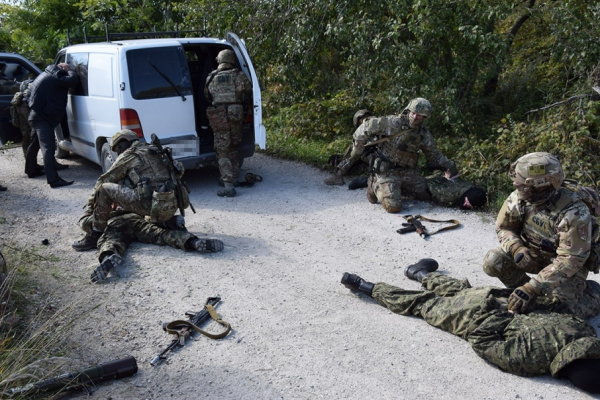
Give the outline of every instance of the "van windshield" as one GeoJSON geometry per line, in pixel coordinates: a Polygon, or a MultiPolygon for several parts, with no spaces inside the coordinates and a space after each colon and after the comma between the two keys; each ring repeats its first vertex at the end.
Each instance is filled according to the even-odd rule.
{"type": "Polygon", "coordinates": [[[127,58],[130,84],[132,97],[137,100],[184,96],[192,94],[191,80],[183,49],[182,47],[159,47],[158,48],[131,50],[127,52],[127,58]],[[169,79],[176,86],[174,87],[169,83],[169,79]],[[163,73],[168,79],[165,78],[159,71],[163,73]]]}

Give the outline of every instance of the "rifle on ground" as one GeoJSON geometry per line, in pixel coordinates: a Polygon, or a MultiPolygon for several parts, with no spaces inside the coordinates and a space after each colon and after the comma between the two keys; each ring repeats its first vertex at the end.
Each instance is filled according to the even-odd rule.
{"type": "Polygon", "coordinates": [[[421,237],[425,239],[429,234],[424,226],[416,218],[411,215],[407,215],[402,217],[408,222],[402,224],[403,228],[397,230],[398,233],[402,234],[416,231],[421,237]]]}
{"type": "Polygon", "coordinates": [[[81,372],[68,373],[38,382],[29,384],[25,386],[9,389],[8,392],[11,396],[29,396],[39,394],[55,392],[63,392],[80,390],[84,390],[89,394],[93,393],[90,387],[114,379],[120,379],[134,375],[138,370],[138,366],[134,357],[130,356],[120,360],[112,361],[89,368],[81,372]]]}
{"type": "Polygon", "coordinates": [[[402,217],[408,222],[402,224],[403,228],[397,230],[398,233],[402,234],[415,231],[424,239],[429,236],[436,234],[442,231],[454,229],[460,227],[460,223],[457,219],[443,220],[438,220],[430,219],[420,215],[413,216],[411,215],[406,215],[402,217]],[[437,223],[451,223],[452,225],[443,227],[432,232],[428,232],[426,228],[422,224],[419,220],[437,223]]]}
{"type": "MultiPolygon", "coordinates": [[[[190,192],[189,188],[186,183],[179,178],[181,171],[178,165],[174,160],[171,153],[171,148],[167,147],[166,149],[162,147],[159,139],[154,132],[151,135],[151,143],[157,147],[159,151],[167,157],[169,165],[169,169],[171,174],[171,178],[176,186],[175,191],[177,201],[179,210],[181,215],[185,216],[183,197],[182,190],[187,190],[188,195],[190,192]],[[172,171],[175,170],[176,172],[172,171]]],[[[189,205],[192,211],[195,213],[195,209],[190,201],[189,205]]]]}
{"type": "Polygon", "coordinates": [[[150,364],[154,366],[158,365],[161,361],[167,358],[166,355],[167,353],[185,345],[186,340],[193,336],[194,332],[198,332],[212,339],[219,339],[225,337],[231,330],[230,324],[221,319],[214,309],[214,307],[222,299],[219,297],[209,297],[207,300],[203,310],[195,313],[191,312],[184,313],[189,319],[188,321],[182,320],[177,320],[163,325],[163,330],[170,334],[177,335],[170,345],[152,360],[150,364]],[[212,334],[202,330],[198,326],[210,318],[227,328],[225,331],[219,334],[212,334]]]}

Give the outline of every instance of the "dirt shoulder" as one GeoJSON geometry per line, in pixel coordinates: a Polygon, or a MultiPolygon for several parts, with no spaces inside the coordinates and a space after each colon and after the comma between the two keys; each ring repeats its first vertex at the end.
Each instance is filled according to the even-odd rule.
{"type": "MultiPolygon", "coordinates": [[[[339,283],[344,272],[356,273],[370,281],[381,281],[416,290],[420,285],[403,277],[403,267],[427,256],[437,259],[442,271],[456,277],[468,277],[472,285],[499,285],[481,271],[481,262],[487,250],[497,245],[492,215],[433,206],[426,202],[407,201],[403,213],[420,214],[436,219],[459,219],[462,227],[423,240],[416,234],[398,235],[403,219],[367,202],[365,191],[323,185],[326,173],[299,163],[285,161],[259,154],[245,161],[242,172],[259,173],[264,179],[251,188],[239,188],[237,197],[230,199],[216,197],[218,170],[188,171],[185,177],[192,191],[190,198],[198,213],[186,213],[186,227],[199,236],[224,240],[225,251],[208,255],[137,243],[130,247],[117,274],[98,286],[88,282],[97,254],[93,252],[76,253],[70,243],[82,235],[76,223],[101,167],[76,156],[65,161],[71,167],[60,175],[76,183],[68,188],[50,189],[44,178],[26,179],[20,149],[13,149],[0,156],[1,182],[9,190],[0,194],[0,245],[30,246],[43,255],[60,259],[31,272],[44,282],[44,291],[57,310],[78,301],[79,316],[74,322],[67,352],[79,365],[92,365],[132,355],[140,367],[135,377],[100,385],[95,398],[127,399],[198,398],[223,399],[338,399],[384,398],[545,399],[592,398],[565,381],[549,377],[523,378],[504,373],[475,355],[467,342],[426,324],[423,320],[395,315],[367,298],[352,293],[339,283]],[[155,368],[149,362],[172,340],[161,328],[161,323],[184,318],[184,312],[199,310],[210,295],[223,298],[216,311],[234,327],[229,337],[216,341],[200,336],[155,368]],[[42,246],[42,239],[49,239],[49,246],[42,246]]],[[[211,323],[207,328],[218,332],[219,326],[211,323]]]]}

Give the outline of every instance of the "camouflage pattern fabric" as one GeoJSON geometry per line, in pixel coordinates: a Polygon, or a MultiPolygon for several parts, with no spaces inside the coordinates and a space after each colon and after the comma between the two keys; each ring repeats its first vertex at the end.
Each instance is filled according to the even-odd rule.
{"type": "Polygon", "coordinates": [[[230,64],[223,63],[207,77],[205,89],[205,96],[213,106],[207,109],[207,116],[214,134],[214,145],[222,181],[232,183],[239,180],[239,169],[240,159],[238,148],[242,140],[242,125],[245,118],[244,106],[251,95],[252,86],[244,73],[230,64]]]}
{"type": "Polygon", "coordinates": [[[399,212],[402,207],[402,196],[415,198],[419,200],[431,200],[431,195],[428,190],[427,181],[418,170],[412,169],[398,169],[396,170],[388,170],[387,172],[374,174],[369,177],[368,184],[368,190],[373,191],[377,199],[388,212],[399,212]]]}
{"type": "Polygon", "coordinates": [[[439,204],[447,206],[454,206],[459,199],[470,189],[476,187],[473,183],[459,178],[452,180],[446,179],[443,171],[437,170],[435,173],[425,178],[429,192],[431,193],[431,197],[433,201],[439,204]]]}
{"type": "Polygon", "coordinates": [[[207,115],[214,134],[214,146],[217,157],[221,177],[224,182],[234,182],[239,180],[239,172],[240,158],[238,148],[242,140],[242,135],[241,131],[243,121],[242,117],[243,109],[242,105],[223,105],[216,107],[208,107],[207,111],[207,115]]]}
{"type": "MultiPolygon", "coordinates": [[[[99,177],[94,188],[94,193],[89,202],[94,204],[94,227],[99,230],[104,230],[110,216],[113,202],[126,211],[134,212],[142,216],[150,215],[152,204],[152,193],[167,182],[172,182],[169,168],[165,163],[155,147],[145,143],[135,142],[120,155],[108,171],[99,177]],[[131,187],[121,184],[122,181],[129,181],[131,187]]],[[[173,209],[177,209],[177,204],[173,204],[173,209]]]]}
{"type": "Polygon", "coordinates": [[[356,130],[353,136],[353,148],[349,159],[339,167],[341,172],[345,172],[344,167],[353,163],[361,158],[366,149],[375,146],[376,150],[370,157],[374,174],[369,181],[369,190],[376,194],[378,200],[388,212],[396,212],[400,210],[402,205],[401,199],[403,195],[423,200],[431,200],[425,179],[417,168],[418,157],[422,153],[430,164],[437,165],[451,170],[455,175],[458,171],[454,162],[445,157],[438,149],[432,135],[426,126],[422,125],[416,128],[410,128],[407,109],[402,114],[376,118],[372,117],[367,119],[356,130]]]}
{"type": "Polygon", "coordinates": [[[188,240],[197,238],[196,236],[186,231],[172,230],[162,228],[148,221],[144,218],[134,213],[128,213],[123,215],[111,218],[108,222],[106,229],[98,241],[99,257],[100,263],[108,252],[118,254],[122,256],[129,245],[134,242],[138,242],[162,246],[166,245],[186,251],[185,244],[188,240]]]}
{"type": "Polygon", "coordinates": [[[29,108],[25,102],[23,102],[22,105],[17,107],[16,109],[19,116],[19,128],[21,132],[22,136],[22,147],[25,158],[26,156],[28,147],[31,143],[32,139],[32,135],[34,134],[33,129],[29,123],[28,119],[30,112],[29,108]]]}
{"type": "MultiPolygon", "coordinates": [[[[430,273],[425,276],[422,285],[425,290],[406,290],[383,283],[376,283],[373,292],[373,298],[381,305],[396,313],[403,315],[412,315],[423,318],[429,324],[468,340],[477,354],[491,363],[508,372],[522,376],[532,376],[551,372],[553,376],[558,377],[561,369],[576,359],[587,358],[600,358],[600,340],[596,336],[595,330],[582,319],[568,313],[563,313],[559,303],[543,299],[535,310],[527,314],[512,314],[507,312],[506,303],[511,290],[492,287],[472,288],[467,280],[459,280],[437,273],[430,273]]],[[[595,313],[600,313],[600,303],[597,304],[595,313]]]]}
{"type": "Polygon", "coordinates": [[[483,268],[487,275],[499,278],[507,287],[514,288],[528,282],[547,296],[556,298],[575,307],[578,301],[582,298],[588,273],[585,264],[591,249],[591,217],[588,207],[573,192],[561,186],[555,195],[543,205],[534,205],[519,199],[516,191],[511,194],[504,203],[497,217],[496,230],[500,244],[499,248],[490,250],[484,260],[483,268]],[[531,250],[532,261],[528,265],[519,267],[513,260],[514,251],[523,245],[531,250]],[[527,274],[536,274],[530,278],[527,274]]]}

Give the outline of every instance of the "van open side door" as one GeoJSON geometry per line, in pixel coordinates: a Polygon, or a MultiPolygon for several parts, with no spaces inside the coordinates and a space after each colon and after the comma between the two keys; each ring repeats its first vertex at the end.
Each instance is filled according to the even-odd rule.
{"type": "Polygon", "coordinates": [[[266,149],[266,131],[262,121],[262,106],[261,91],[258,79],[254,68],[246,49],[245,44],[241,41],[237,35],[231,32],[227,32],[225,39],[232,44],[236,52],[243,57],[245,65],[241,65],[243,69],[250,74],[253,91],[253,101],[254,113],[253,117],[255,136],[255,143],[262,149],[266,149]]]}

